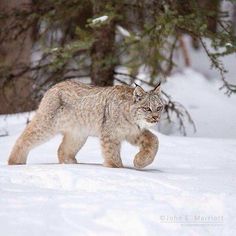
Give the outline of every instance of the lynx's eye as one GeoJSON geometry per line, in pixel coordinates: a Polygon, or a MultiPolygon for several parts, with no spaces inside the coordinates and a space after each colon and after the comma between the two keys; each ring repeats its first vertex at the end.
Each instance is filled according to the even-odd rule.
{"type": "Polygon", "coordinates": [[[148,107],[142,107],[142,110],[147,112],[151,112],[151,109],[148,107]]]}
{"type": "Polygon", "coordinates": [[[163,106],[158,106],[157,109],[158,112],[163,110],[163,106]]]}

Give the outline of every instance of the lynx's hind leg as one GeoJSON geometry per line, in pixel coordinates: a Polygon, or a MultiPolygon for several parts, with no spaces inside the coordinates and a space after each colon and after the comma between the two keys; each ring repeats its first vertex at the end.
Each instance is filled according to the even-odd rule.
{"type": "Polygon", "coordinates": [[[79,136],[79,134],[70,132],[72,133],[66,132],[68,133],[65,133],[61,144],[60,145],[58,151],[58,155],[59,163],[68,164],[76,164],[77,162],[76,158],[75,157],[77,153],[82,147],[85,143],[87,139],[87,137],[79,136]]]}
{"type": "Polygon", "coordinates": [[[26,164],[28,154],[30,150],[39,145],[47,141],[51,138],[57,133],[56,122],[55,116],[57,115],[58,109],[61,105],[60,104],[60,98],[57,94],[55,89],[51,89],[46,93],[41,102],[39,108],[31,122],[27,126],[21,135],[17,140],[10,155],[8,162],[9,165],[20,164],[26,164]]]}
{"type": "Polygon", "coordinates": [[[39,145],[45,142],[49,139],[54,135],[54,132],[45,124],[43,120],[39,119],[37,119],[37,117],[31,121],[27,126],[24,131],[21,135],[17,140],[10,155],[8,162],[9,165],[26,164],[28,154],[30,150],[39,145]]]}

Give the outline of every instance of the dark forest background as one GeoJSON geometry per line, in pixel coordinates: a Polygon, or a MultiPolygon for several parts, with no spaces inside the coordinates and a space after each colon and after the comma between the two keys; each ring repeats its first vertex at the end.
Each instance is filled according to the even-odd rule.
{"type": "MultiPolygon", "coordinates": [[[[167,77],[176,65],[173,56],[175,50],[181,50],[185,65],[189,66],[189,53],[182,37],[187,34],[191,37],[192,47],[196,50],[202,47],[210,60],[213,68],[219,71],[222,82],[222,86],[227,94],[235,93],[236,89],[235,85],[228,83],[224,76],[225,70],[221,58],[226,55],[235,53],[236,47],[235,31],[236,27],[236,4],[231,0],[233,7],[231,17],[229,12],[221,10],[221,0],[192,0],[188,1],[178,0],[121,0],[117,1],[85,0],[0,0],[0,114],[5,114],[35,110],[44,92],[54,84],[67,79],[80,79],[89,78],[91,83],[98,86],[112,86],[114,81],[131,85],[135,80],[142,80],[137,77],[138,71],[141,66],[146,66],[150,74],[150,80],[143,82],[153,87],[160,81],[165,82],[167,77]],[[206,46],[205,38],[210,39],[214,53],[206,46]],[[116,68],[123,66],[127,69],[125,73],[116,68]]],[[[166,102],[165,112],[175,112],[180,117],[186,114],[191,119],[188,112],[163,91],[163,95],[166,102]]]]}

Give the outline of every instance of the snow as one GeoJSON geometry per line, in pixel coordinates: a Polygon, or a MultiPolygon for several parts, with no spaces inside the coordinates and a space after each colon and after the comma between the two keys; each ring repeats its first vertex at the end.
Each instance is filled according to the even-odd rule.
{"type": "Polygon", "coordinates": [[[131,35],[129,31],[123,27],[119,25],[116,27],[118,32],[123,36],[126,37],[130,37],[131,35]]]}
{"type": "Polygon", "coordinates": [[[107,20],[108,18],[108,16],[104,15],[105,16],[98,17],[92,20],[92,23],[95,24],[103,22],[107,20]]]}
{"type": "MultiPolygon", "coordinates": [[[[189,112],[196,125],[197,131],[198,132],[194,133],[192,127],[186,122],[188,136],[208,137],[215,138],[236,138],[236,124],[235,120],[236,114],[236,95],[232,93],[231,97],[226,96],[223,91],[218,89],[221,87],[221,81],[217,80],[209,80],[203,75],[198,72],[191,69],[186,69],[181,72],[174,74],[167,79],[167,83],[163,84],[163,90],[171,95],[172,99],[179,102],[185,106],[189,112]]],[[[167,134],[180,134],[177,121],[176,124],[167,124],[164,120],[160,125],[161,131],[167,134]]]]}
{"type": "Polygon", "coordinates": [[[154,235],[235,235],[236,213],[235,201],[236,165],[236,139],[218,139],[166,136],[155,132],[160,140],[160,149],[153,164],[142,170],[134,170],[132,162],[137,148],[125,143],[122,148],[122,155],[125,168],[119,169],[106,168],[101,165],[102,161],[98,139],[90,138],[77,156],[78,165],[59,165],[57,160],[56,151],[61,140],[60,136],[33,150],[30,154],[27,165],[17,166],[7,166],[6,164],[9,153],[16,139],[25,126],[25,120],[27,113],[19,116],[9,116],[7,120],[7,126],[3,116],[0,117],[0,127],[6,127],[10,136],[0,137],[0,221],[1,235],[60,235],[154,235]]]}

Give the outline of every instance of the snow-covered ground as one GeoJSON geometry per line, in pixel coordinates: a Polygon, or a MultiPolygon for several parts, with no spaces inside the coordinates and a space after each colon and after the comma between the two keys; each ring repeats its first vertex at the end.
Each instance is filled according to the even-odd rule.
{"type": "Polygon", "coordinates": [[[122,153],[125,169],[112,169],[103,167],[98,140],[91,137],[76,157],[81,164],[75,165],[61,165],[57,164],[56,150],[62,137],[57,137],[49,142],[37,148],[30,153],[28,164],[21,166],[7,166],[6,164],[9,153],[17,137],[25,126],[25,116],[9,116],[6,123],[3,117],[0,118],[0,124],[8,130],[9,136],[0,137],[0,234],[5,236],[38,235],[60,236],[83,235],[145,235],[149,236],[164,235],[191,235],[219,235],[232,236],[236,234],[236,187],[236,139],[214,139],[186,137],[175,137],[158,134],[160,141],[160,149],[153,164],[143,170],[137,170],[133,168],[132,161],[137,149],[127,144],[123,145],[122,153]]]}

